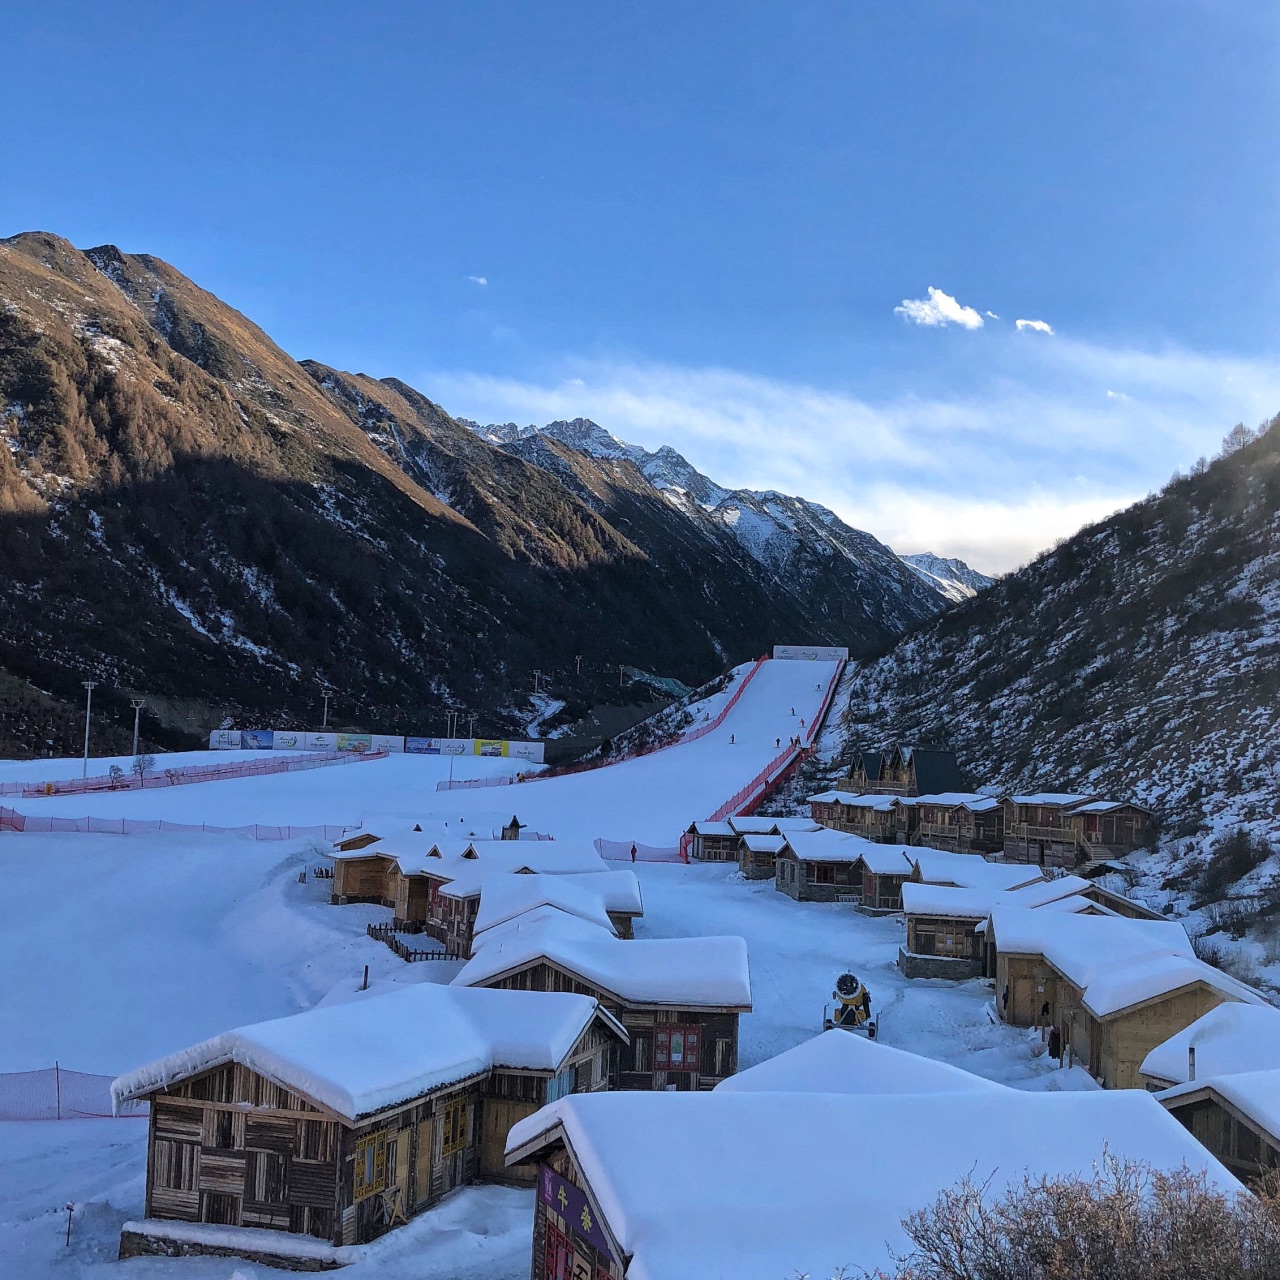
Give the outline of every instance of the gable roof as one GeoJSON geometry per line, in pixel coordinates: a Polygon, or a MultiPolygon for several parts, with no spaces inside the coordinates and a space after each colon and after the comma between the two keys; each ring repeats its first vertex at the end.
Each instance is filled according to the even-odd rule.
{"type": "Polygon", "coordinates": [[[739,1072],[716,1085],[715,1092],[800,1092],[872,1094],[983,1092],[1002,1093],[1007,1088],[953,1066],[833,1028],[757,1065],[739,1072]]]}
{"type": "Polygon", "coordinates": [[[885,763],[885,753],[877,751],[865,751],[855,754],[850,769],[861,767],[864,776],[871,781],[879,780],[885,763]]]}
{"type": "Polygon", "coordinates": [[[112,1085],[113,1102],[118,1105],[224,1063],[236,1062],[314,1101],[350,1122],[414,1099],[434,1089],[497,1067],[555,1072],[594,1018],[599,1017],[624,1041],[627,1033],[592,997],[562,993],[460,990],[431,983],[421,983],[382,993],[362,993],[345,1002],[324,1005],[290,1016],[234,1029],[122,1075],[112,1085]]]}
{"type": "Polygon", "coordinates": [[[1138,1090],[1035,1093],[1008,1088],[993,1107],[991,1092],[857,1095],[717,1090],[712,1092],[607,1092],[568,1096],[514,1125],[507,1140],[507,1161],[527,1160],[561,1139],[569,1145],[609,1229],[628,1258],[627,1280],[670,1280],[679,1277],[773,1280],[796,1273],[830,1277],[840,1268],[884,1268],[910,1247],[900,1222],[969,1172],[996,1196],[1024,1174],[1091,1176],[1102,1153],[1147,1161],[1157,1169],[1205,1171],[1210,1185],[1234,1194],[1241,1184],[1150,1095],[1138,1090]]]}
{"type": "Polygon", "coordinates": [[[1280,1145],[1280,1067],[1262,1070],[1225,1074],[1178,1085],[1160,1092],[1157,1096],[1161,1104],[1174,1109],[1205,1091],[1213,1093],[1249,1119],[1270,1138],[1273,1144],[1280,1145]]]}
{"type": "Polygon", "coordinates": [[[953,852],[924,847],[912,847],[908,856],[920,873],[923,883],[1001,890],[1038,882],[1044,878],[1040,867],[1026,864],[988,862],[979,854],[953,852]]]}
{"type": "Polygon", "coordinates": [[[632,1003],[694,1008],[751,1008],[751,992],[746,942],[740,937],[696,937],[622,940],[603,929],[549,908],[538,908],[483,933],[475,939],[473,955],[454,980],[455,987],[477,986],[544,960],[580,978],[588,985],[632,1003]]]}
{"type": "Polygon", "coordinates": [[[474,925],[476,935],[539,907],[552,906],[615,933],[609,911],[637,915],[642,913],[640,887],[633,871],[625,869],[577,875],[513,874],[492,875],[484,883],[474,925]]]}
{"type": "Polygon", "coordinates": [[[1187,1080],[1189,1065],[1188,1049],[1196,1048],[1197,1075],[1200,1080],[1226,1074],[1280,1067],[1280,1011],[1271,1005],[1230,1002],[1218,1006],[1151,1050],[1141,1064],[1142,1073],[1155,1079],[1181,1083],[1187,1080]]]}
{"type": "Polygon", "coordinates": [[[913,770],[918,794],[934,794],[966,791],[966,782],[951,749],[932,747],[909,748],[909,757],[913,770]]]}
{"type": "Polygon", "coordinates": [[[1022,886],[1008,887],[988,883],[974,887],[964,887],[908,882],[903,885],[903,910],[906,915],[929,915],[960,919],[986,919],[997,906],[1016,906],[1037,908],[1078,895],[1089,886],[1089,882],[1077,876],[1064,876],[1052,879],[1043,878],[1022,886]]]}
{"type": "Polygon", "coordinates": [[[1076,807],[1092,799],[1088,794],[1068,793],[1055,793],[1045,792],[1022,795],[1015,795],[1008,798],[1008,802],[1019,805],[1035,805],[1065,807],[1076,807]]]}

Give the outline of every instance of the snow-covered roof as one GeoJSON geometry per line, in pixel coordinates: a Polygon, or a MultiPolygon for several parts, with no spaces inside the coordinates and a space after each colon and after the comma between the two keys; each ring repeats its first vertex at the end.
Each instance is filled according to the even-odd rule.
{"type": "Polygon", "coordinates": [[[786,843],[797,859],[806,861],[852,863],[865,856],[886,858],[893,862],[892,856],[878,851],[897,851],[904,865],[901,874],[907,874],[910,869],[897,846],[881,845],[858,836],[825,828],[816,831],[788,833],[786,843]]]}
{"type": "Polygon", "coordinates": [[[835,803],[852,804],[858,797],[853,793],[836,790],[829,790],[808,797],[806,803],[835,803]]]}
{"type": "Polygon", "coordinates": [[[1150,1051],[1141,1066],[1142,1073],[1154,1079],[1182,1083],[1188,1077],[1188,1049],[1196,1049],[1197,1075],[1200,1080],[1225,1074],[1280,1068],[1280,1011],[1269,1005],[1228,1002],[1216,1007],[1150,1051]]]}
{"type": "Polygon", "coordinates": [[[975,812],[984,812],[1000,806],[1001,802],[998,798],[977,793],[961,792],[947,792],[917,796],[914,801],[918,805],[936,805],[946,807],[963,807],[975,812]]]}
{"type": "Polygon", "coordinates": [[[787,842],[787,836],[780,834],[747,834],[742,837],[744,845],[749,852],[756,853],[778,853],[787,842]]]}
{"type": "Polygon", "coordinates": [[[1130,801],[1097,800],[1078,806],[1072,810],[1070,814],[1105,813],[1121,808],[1134,808],[1146,813],[1150,811],[1130,801]]]}
{"type": "Polygon", "coordinates": [[[874,1094],[905,1093],[1005,1092],[1006,1087],[984,1079],[959,1068],[834,1028],[717,1084],[715,1091],[732,1092],[752,1091],[874,1094]]]}
{"type": "Polygon", "coordinates": [[[1054,879],[1039,879],[1028,884],[1010,889],[988,884],[976,887],[962,887],[908,882],[903,885],[903,910],[908,915],[931,915],[961,919],[985,919],[997,905],[1011,905],[1036,908],[1077,895],[1090,886],[1089,882],[1077,876],[1064,876],[1054,879]]]}
{"type": "Polygon", "coordinates": [[[991,916],[997,948],[1004,953],[1041,955],[1082,992],[1083,1003],[1096,1017],[1105,1017],[1142,1002],[1201,981],[1230,999],[1254,1003],[1266,1003],[1256,991],[1195,957],[1189,938],[1179,923],[1036,910],[997,905],[991,916]]]}
{"type": "Polygon", "coordinates": [[[727,821],[712,821],[702,820],[692,824],[689,830],[698,836],[720,836],[731,837],[737,834],[727,821]]]}
{"type": "Polygon", "coordinates": [[[1090,1176],[1103,1153],[1150,1162],[1156,1169],[1205,1171],[1210,1185],[1234,1194],[1241,1184],[1150,1095],[1138,1090],[1033,1093],[1009,1089],[994,1103],[989,1091],[875,1096],[776,1092],[609,1092],[567,1096],[514,1125],[507,1140],[508,1159],[526,1160],[548,1142],[567,1137],[608,1228],[629,1260],[627,1280],[668,1280],[672,1277],[731,1277],[735,1280],[772,1280],[795,1274],[830,1276],[839,1269],[882,1268],[911,1247],[900,1222],[968,1173],[995,1195],[1024,1174],[1090,1176]]]}
{"type": "Polygon", "coordinates": [[[1280,1067],[1220,1075],[1178,1085],[1160,1092],[1157,1096],[1162,1104],[1176,1104],[1179,1099],[1189,1097],[1207,1089],[1213,1091],[1250,1119],[1275,1141],[1280,1141],[1280,1067]]]}
{"type": "Polygon", "coordinates": [[[504,874],[491,876],[484,884],[473,930],[478,934],[536,908],[549,905],[613,932],[609,911],[634,915],[641,914],[643,909],[639,884],[633,871],[626,869],[576,875],[504,874]]]}
{"type": "Polygon", "coordinates": [[[234,1029],[122,1075],[111,1086],[116,1106],[223,1063],[237,1062],[307,1097],[350,1122],[495,1067],[555,1072],[597,1013],[626,1038],[618,1024],[591,997],[561,993],[460,989],[422,982],[385,993],[360,995],[349,1001],[325,1005],[295,1015],[234,1029]]]}
{"type": "Polygon", "coordinates": [[[610,865],[589,845],[558,841],[493,841],[481,844],[441,848],[441,857],[432,855],[404,868],[405,874],[423,874],[445,881],[439,892],[449,897],[471,897],[480,893],[486,884],[496,876],[502,878],[512,872],[560,875],[602,874],[610,871],[610,865]]]}
{"type": "Polygon", "coordinates": [[[1088,794],[1070,793],[1046,793],[1009,796],[1012,803],[1022,805],[1071,806],[1078,806],[1092,799],[1088,794]]]}
{"type": "Polygon", "coordinates": [[[1039,867],[1024,864],[987,862],[980,854],[958,853],[923,847],[909,849],[909,858],[919,869],[923,882],[932,884],[976,888],[982,887],[994,891],[1007,889],[1041,880],[1044,875],[1039,867]]]}
{"type": "Polygon", "coordinates": [[[474,954],[454,980],[454,986],[478,986],[508,972],[544,960],[578,976],[591,985],[631,1003],[696,1008],[751,1008],[751,993],[746,942],[738,937],[699,937],[621,940],[603,929],[550,908],[538,908],[483,933],[473,942],[474,954]]]}
{"type": "Polygon", "coordinates": [[[771,834],[777,831],[777,819],[766,816],[745,815],[729,817],[726,821],[737,835],[752,834],[771,834]]]}

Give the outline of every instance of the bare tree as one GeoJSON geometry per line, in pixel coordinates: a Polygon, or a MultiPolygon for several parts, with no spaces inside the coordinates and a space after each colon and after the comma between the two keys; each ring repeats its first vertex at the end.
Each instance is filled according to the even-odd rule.
{"type": "Polygon", "coordinates": [[[145,787],[146,777],[154,770],[156,762],[154,756],[150,754],[141,754],[134,757],[132,764],[132,770],[138,779],[138,786],[145,787]]]}

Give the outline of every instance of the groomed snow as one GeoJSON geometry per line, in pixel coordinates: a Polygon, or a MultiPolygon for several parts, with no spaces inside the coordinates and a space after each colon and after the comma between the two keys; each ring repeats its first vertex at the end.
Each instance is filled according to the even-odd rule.
{"type": "Polygon", "coordinates": [[[124,1074],[111,1087],[116,1105],[228,1061],[240,1064],[319,1103],[350,1122],[497,1066],[556,1071],[599,1008],[592,998],[564,993],[501,991],[420,984],[385,993],[370,993],[284,1018],[231,1030],[124,1074]]]}
{"type": "Polygon", "coordinates": [[[678,1280],[730,1276],[735,1280],[773,1280],[798,1274],[827,1277],[844,1268],[887,1266],[910,1246],[900,1220],[968,1173],[994,1196],[1023,1173],[1090,1176],[1104,1153],[1146,1160],[1158,1168],[1204,1170],[1213,1186],[1238,1192],[1240,1185],[1151,1095],[1132,1090],[1084,1094],[970,1093],[849,1095],[718,1091],[710,1093],[622,1093],[569,1096],[512,1127],[507,1152],[528,1148],[562,1125],[610,1229],[630,1259],[628,1280],[678,1280]]]}

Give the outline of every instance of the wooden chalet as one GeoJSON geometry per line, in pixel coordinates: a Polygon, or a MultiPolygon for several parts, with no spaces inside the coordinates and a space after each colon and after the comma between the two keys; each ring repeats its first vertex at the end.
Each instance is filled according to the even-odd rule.
{"type": "Polygon", "coordinates": [[[1156,1095],[1163,1106],[1213,1155],[1240,1180],[1248,1185],[1280,1169],[1280,1068],[1271,1068],[1189,1081],[1156,1095]]]}
{"type": "MultiPolygon", "coordinates": [[[[874,1088],[814,1091],[773,1089],[718,1090],[708,1094],[630,1093],[565,1098],[515,1126],[508,1137],[507,1160],[540,1168],[531,1235],[531,1280],[625,1280],[627,1276],[676,1280],[778,1280],[782,1276],[886,1275],[911,1246],[901,1222],[977,1167],[996,1198],[1025,1175],[1092,1177],[1101,1151],[1172,1172],[1187,1166],[1224,1194],[1239,1194],[1241,1187],[1190,1135],[1144,1096],[1080,1091],[1049,1095],[940,1077],[940,1063],[902,1068],[900,1055],[863,1044],[874,1088]],[[893,1087],[898,1075],[919,1077],[915,1093],[893,1087]]],[[[789,1073],[841,1079],[834,1062],[789,1073]]]]}
{"type": "Polygon", "coordinates": [[[973,853],[985,856],[1002,853],[1004,844],[1003,805],[999,798],[971,793],[942,793],[917,796],[914,842],[924,846],[959,853],[973,853]]]}
{"type": "Polygon", "coordinates": [[[780,834],[748,834],[740,837],[739,870],[745,879],[757,880],[776,878],[776,856],[787,846],[787,837],[780,834]]]}
{"type": "Polygon", "coordinates": [[[1255,991],[1195,957],[1181,924],[998,905],[988,923],[988,940],[995,952],[996,1004],[1005,1020],[1017,1026],[1057,1026],[1068,1057],[1086,1067],[1106,1088],[1141,1088],[1141,1065],[1153,1048],[1223,1002],[1265,1003],[1255,991]]]}
{"type": "Polygon", "coordinates": [[[1079,851],[1089,860],[1123,856],[1141,847],[1146,843],[1154,816],[1150,811],[1131,802],[1093,800],[1073,809],[1067,817],[1079,851]]]}
{"type": "Polygon", "coordinates": [[[1153,1049],[1142,1062],[1141,1073],[1148,1089],[1158,1091],[1200,1079],[1280,1068],[1280,1010],[1269,1004],[1256,1005],[1240,1002],[1230,1002],[1219,1005],[1153,1049]]]}
{"type": "Polygon", "coordinates": [[[1086,860],[1081,854],[1070,815],[1075,810],[1092,800],[1091,796],[1071,793],[1037,793],[1010,797],[1003,801],[1004,831],[1003,855],[1006,861],[1034,864],[1039,866],[1071,869],[1086,860]]]}
{"type": "Polygon", "coordinates": [[[809,798],[811,813],[814,821],[827,828],[856,836],[875,843],[906,844],[915,839],[917,815],[915,800],[906,797],[877,794],[855,795],[847,792],[828,791],[809,798]]]}
{"type": "Polygon", "coordinates": [[[909,852],[902,847],[873,843],[852,835],[823,830],[811,833],[792,833],[775,859],[775,888],[798,901],[846,902],[869,914],[890,913],[901,909],[901,887],[912,871],[909,852]]]}
{"type": "Polygon", "coordinates": [[[860,752],[854,756],[846,789],[856,794],[867,793],[913,797],[966,791],[967,787],[952,750],[941,746],[923,744],[913,746],[900,744],[884,752],[860,752]]]}
{"type": "Polygon", "coordinates": [[[739,937],[707,937],[621,941],[599,927],[547,906],[477,936],[476,953],[454,981],[455,985],[492,987],[522,991],[568,991],[592,996],[628,1030],[629,1044],[619,1046],[611,1065],[611,1086],[620,1089],[707,1090],[737,1070],[739,1015],[752,1009],[745,942],[739,937]]]}
{"type": "Polygon", "coordinates": [[[727,821],[703,821],[694,822],[687,830],[692,839],[690,846],[690,858],[701,861],[734,861],[738,860],[740,836],[727,821]]]}
{"type": "Polygon", "coordinates": [[[145,1222],[126,1225],[119,1255],[189,1252],[244,1253],[285,1267],[327,1256],[313,1242],[337,1246],[370,1241],[438,1201],[454,1187],[479,1180],[529,1181],[533,1168],[504,1164],[504,1145],[510,1125],[568,1093],[605,1089],[614,1045],[626,1042],[626,1031],[598,1003],[584,996],[481,991],[421,984],[231,1031],[123,1076],[112,1085],[115,1104],[143,1098],[150,1103],[145,1222]],[[314,1238],[310,1253],[293,1249],[277,1232],[314,1238]],[[194,1234],[179,1224],[207,1224],[194,1234]]]}

